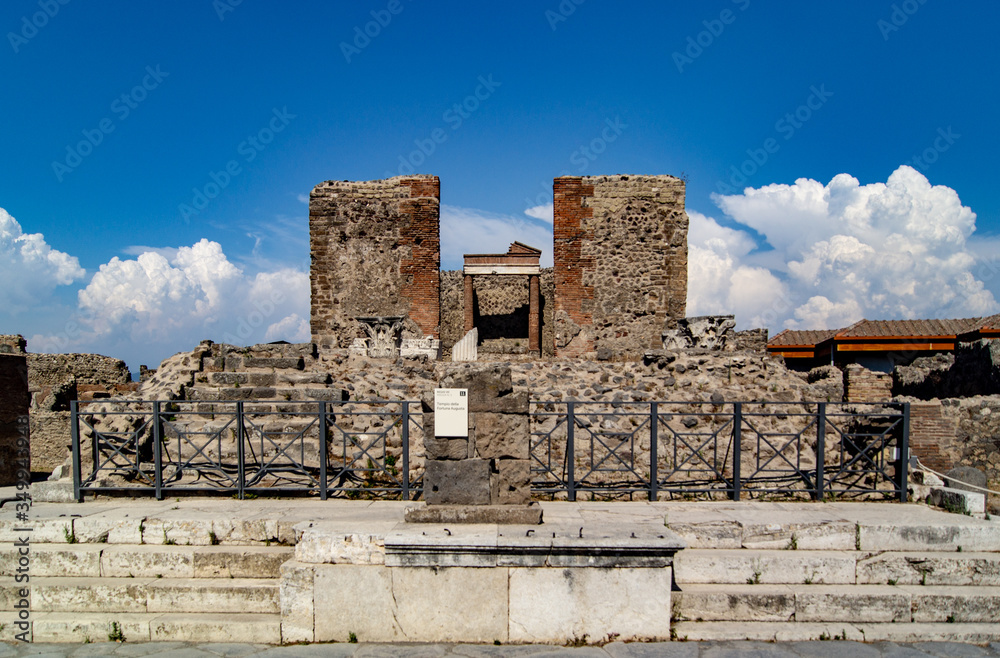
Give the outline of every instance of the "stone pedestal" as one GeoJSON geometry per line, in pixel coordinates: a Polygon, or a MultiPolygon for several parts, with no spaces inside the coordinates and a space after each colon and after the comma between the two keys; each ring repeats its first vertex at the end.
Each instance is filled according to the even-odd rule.
{"type": "MultiPolygon", "coordinates": [[[[406,518],[410,522],[491,523],[541,523],[540,507],[530,505],[530,476],[528,394],[513,392],[509,367],[496,365],[454,367],[444,375],[439,384],[440,388],[468,390],[468,437],[435,437],[434,410],[424,413],[426,464],[424,478],[424,497],[427,505],[407,509],[406,518]],[[468,513],[456,510],[455,506],[481,507],[468,513]],[[504,507],[515,506],[521,511],[515,514],[504,507]]],[[[426,407],[433,408],[433,400],[426,400],[426,407]]]]}

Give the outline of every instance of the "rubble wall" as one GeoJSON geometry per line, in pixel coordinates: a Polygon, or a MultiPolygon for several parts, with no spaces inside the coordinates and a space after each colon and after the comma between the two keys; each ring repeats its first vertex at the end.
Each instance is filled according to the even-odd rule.
{"type": "Polygon", "coordinates": [[[562,177],[554,181],[555,342],[558,356],[579,356],[602,350],[612,358],[639,358],[645,350],[660,348],[661,331],[673,320],[684,318],[687,293],[687,239],[688,219],[684,209],[685,183],[671,176],[620,176],[562,177]]]}
{"type": "Polygon", "coordinates": [[[328,181],[316,186],[310,195],[311,307],[311,328],[314,342],[322,349],[348,348],[359,334],[355,316],[403,316],[409,318],[402,334],[406,337],[439,336],[440,260],[439,216],[440,183],[437,177],[417,176],[365,182],[328,181]]]}

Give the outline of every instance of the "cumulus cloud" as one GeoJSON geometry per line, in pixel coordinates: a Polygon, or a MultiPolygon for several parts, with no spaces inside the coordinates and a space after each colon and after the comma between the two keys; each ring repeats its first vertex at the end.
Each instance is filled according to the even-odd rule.
{"type": "Polygon", "coordinates": [[[790,185],[779,184],[747,189],[740,195],[716,195],[712,198],[734,223],[753,229],[767,241],[759,245],[748,231],[725,227],[715,220],[691,211],[688,309],[690,314],[735,312],[740,326],[767,326],[774,330],[785,328],[839,328],[862,318],[895,319],[980,316],[996,312],[1000,306],[983,283],[981,260],[977,266],[977,248],[973,239],[976,216],[950,187],[932,185],[920,172],[904,165],[891,174],[886,182],[864,185],[848,174],[840,174],[826,184],[803,178],[790,185]]]}
{"type": "Polygon", "coordinates": [[[115,347],[128,346],[130,352],[143,351],[145,362],[157,362],[148,357],[150,352],[162,358],[176,352],[189,349],[205,338],[242,345],[275,340],[297,342],[309,339],[309,325],[303,317],[309,317],[309,278],[306,272],[289,268],[249,275],[228,259],[219,243],[203,239],[198,243],[173,250],[147,251],[132,259],[113,258],[99,269],[78,295],[78,315],[73,324],[80,327],[69,336],[39,335],[32,337],[32,350],[39,351],[81,349],[116,354],[115,347]]]}
{"type": "Polygon", "coordinates": [[[69,285],[85,276],[85,272],[77,258],[51,248],[41,233],[25,234],[20,224],[4,209],[0,207],[0,280],[4,281],[0,289],[0,307],[12,315],[16,315],[37,305],[40,299],[50,294],[56,287],[69,285]]]}
{"type": "Polygon", "coordinates": [[[536,219],[543,221],[549,224],[554,222],[554,203],[549,203],[547,204],[534,206],[525,210],[525,214],[536,219]]]}
{"type": "Polygon", "coordinates": [[[505,253],[511,242],[518,241],[542,250],[541,261],[542,267],[549,267],[553,264],[552,246],[552,229],[524,219],[473,209],[442,205],[440,220],[442,269],[460,269],[463,263],[462,256],[469,253],[505,253]]]}

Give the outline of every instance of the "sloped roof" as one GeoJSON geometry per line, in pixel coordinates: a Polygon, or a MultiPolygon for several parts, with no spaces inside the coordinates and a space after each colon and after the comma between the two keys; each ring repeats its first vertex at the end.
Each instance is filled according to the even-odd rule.
{"type": "Polygon", "coordinates": [[[900,320],[862,320],[836,333],[836,338],[925,337],[930,336],[955,336],[969,331],[973,331],[981,326],[979,318],[961,319],[900,320]]]}
{"type": "Polygon", "coordinates": [[[994,331],[1000,330],[1000,314],[996,314],[985,318],[980,322],[977,328],[994,331]]]}
{"type": "Polygon", "coordinates": [[[791,346],[814,346],[834,336],[840,329],[834,329],[832,330],[785,330],[774,336],[767,343],[768,347],[791,346]]]}

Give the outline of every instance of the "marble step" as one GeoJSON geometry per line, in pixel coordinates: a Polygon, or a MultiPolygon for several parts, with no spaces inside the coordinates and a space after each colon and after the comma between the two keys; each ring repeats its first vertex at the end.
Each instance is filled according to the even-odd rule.
{"type": "Polygon", "coordinates": [[[805,649],[813,651],[815,655],[855,655],[856,647],[847,644],[846,653],[838,651],[836,641],[840,639],[865,642],[889,641],[894,642],[925,642],[930,639],[936,642],[958,642],[976,644],[985,644],[1000,640],[1000,623],[847,623],[838,622],[820,623],[782,622],[733,622],[727,621],[697,622],[677,622],[672,626],[671,633],[674,638],[681,641],[700,641],[753,640],[768,642],[811,642],[805,649]],[[826,639],[830,642],[813,642],[826,639]]]}

